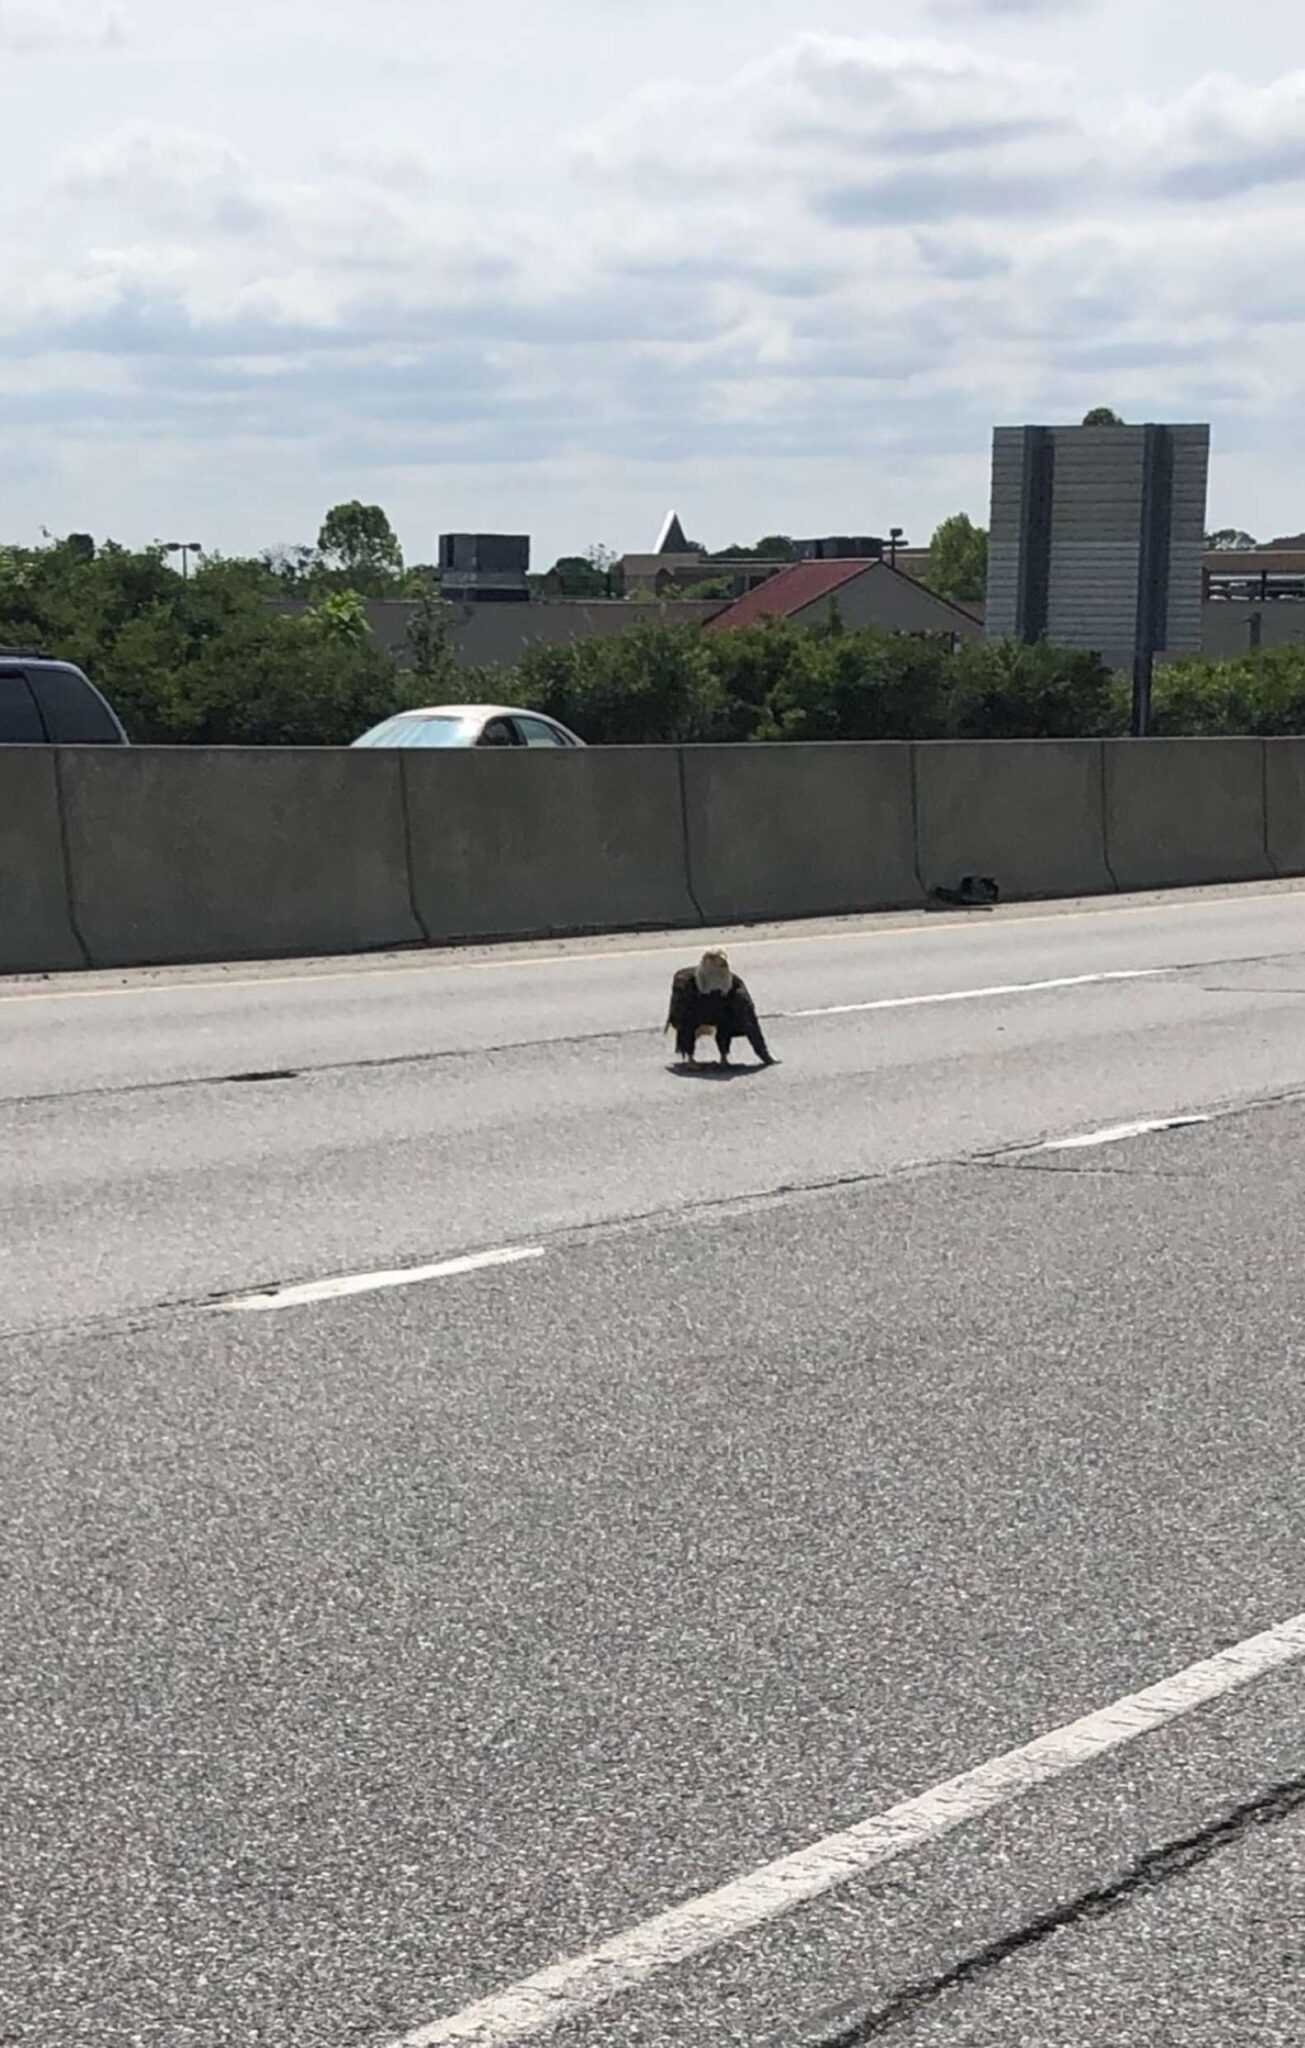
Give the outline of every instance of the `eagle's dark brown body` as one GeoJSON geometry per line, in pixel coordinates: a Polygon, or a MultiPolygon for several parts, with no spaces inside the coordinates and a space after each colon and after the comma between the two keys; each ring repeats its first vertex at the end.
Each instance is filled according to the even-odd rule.
{"type": "Polygon", "coordinates": [[[714,1033],[721,1064],[728,1064],[731,1045],[736,1037],[746,1037],[758,1061],[765,1066],[773,1063],[750,993],[740,976],[732,975],[727,988],[706,990],[700,986],[697,969],[690,967],[678,971],[673,978],[667,1028],[674,1031],[677,1058],[690,1062],[694,1061],[697,1041],[700,1036],[714,1033]]]}

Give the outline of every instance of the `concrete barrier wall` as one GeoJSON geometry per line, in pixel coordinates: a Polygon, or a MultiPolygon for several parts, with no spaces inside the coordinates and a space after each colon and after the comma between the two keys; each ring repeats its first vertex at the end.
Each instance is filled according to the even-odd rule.
{"type": "Polygon", "coordinates": [[[678,752],[672,748],[452,752],[403,750],[401,754],[409,821],[414,897],[423,924],[433,941],[693,923],[697,915],[687,882],[678,752]]]}
{"type": "Polygon", "coordinates": [[[1079,741],[932,742],[915,747],[919,859],[925,886],[952,886],[966,873],[995,876],[1004,894],[1025,897],[1078,895],[1112,890],[1115,884],[1106,860],[1101,744],[1079,741]]]}
{"type": "Polygon", "coordinates": [[[1281,875],[1305,875],[1305,738],[1282,738],[1265,741],[1265,782],[1268,853],[1274,869],[1281,875]]]}
{"type": "Polygon", "coordinates": [[[1090,742],[887,743],[463,753],[373,750],[0,748],[0,972],[350,952],[419,943],[640,927],[712,925],[893,907],[971,871],[995,874],[1006,897],[1184,885],[1305,872],[1305,739],[1090,742]]]}
{"type": "Polygon", "coordinates": [[[922,892],[915,867],[910,748],[905,742],[690,747],[683,752],[689,868],[695,897],[709,923],[834,913],[919,902],[922,892]]]}
{"type": "Polygon", "coordinates": [[[1105,741],[1106,851],[1120,889],[1178,886],[1263,878],[1273,873],[1268,854],[1264,786],[1264,741],[1248,738],[1105,741]]]}
{"type": "Polygon", "coordinates": [[[0,746],[0,973],[70,969],[87,964],[71,922],[59,812],[55,751],[47,747],[0,746]]]}
{"type": "Polygon", "coordinates": [[[415,942],[422,936],[410,900],[398,757],[392,753],[286,749],[73,748],[62,751],[63,793],[74,908],[93,963],[97,966],[346,952],[415,942]]]}

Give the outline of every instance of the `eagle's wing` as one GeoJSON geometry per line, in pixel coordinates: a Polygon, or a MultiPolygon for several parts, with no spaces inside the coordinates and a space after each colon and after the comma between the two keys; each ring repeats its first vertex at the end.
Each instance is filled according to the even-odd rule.
{"type": "Polygon", "coordinates": [[[730,993],[730,1002],[739,1028],[744,1031],[757,1023],[754,1003],[746,984],[741,977],[735,976],[730,993]]]}
{"type": "Polygon", "coordinates": [[[666,1028],[678,1030],[689,1022],[692,1016],[697,991],[694,968],[679,969],[674,975],[671,988],[670,1002],[666,1028]]]}

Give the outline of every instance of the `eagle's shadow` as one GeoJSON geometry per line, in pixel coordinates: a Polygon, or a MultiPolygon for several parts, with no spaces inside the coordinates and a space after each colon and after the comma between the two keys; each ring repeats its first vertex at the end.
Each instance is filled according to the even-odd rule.
{"type": "Polygon", "coordinates": [[[721,1065],[718,1061],[700,1062],[693,1066],[675,1062],[668,1065],[666,1071],[675,1078],[693,1081],[728,1082],[758,1076],[770,1070],[766,1067],[756,1063],[721,1065]]]}

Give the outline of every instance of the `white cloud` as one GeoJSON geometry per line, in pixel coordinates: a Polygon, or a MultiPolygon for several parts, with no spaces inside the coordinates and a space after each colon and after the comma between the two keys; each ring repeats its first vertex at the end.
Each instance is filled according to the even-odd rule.
{"type": "MultiPolygon", "coordinates": [[[[681,497],[694,527],[741,538],[750,523],[874,529],[887,521],[880,480],[892,478],[893,516],[918,527],[966,500],[979,513],[993,419],[1073,415],[1100,401],[1133,416],[1214,415],[1215,441],[1274,443],[1267,423],[1295,424],[1305,392],[1305,79],[1192,74],[1122,92],[1109,47],[1085,69],[1039,30],[987,32],[978,6],[961,40],[852,34],[850,0],[815,0],[830,30],[762,39],[760,23],[786,11],[758,0],[741,62],[712,61],[711,28],[647,77],[615,15],[601,90],[587,90],[576,43],[534,45],[512,98],[513,39],[464,26],[485,76],[461,48],[456,65],[417,0],[375,0],[402,61],[369,78],[377,41],[332,44],[341,16],[308,4],[270,11],[232,0],[246,31],[218,63],[219,27],[137,0],[155,12],[124,56],[112,105],[91,85],[56,135],[34,119],[16,187],[0,205],[0,395],[24,475],[44,461],[50,484],[29,521],[154,531],[163,454],[237,478],[206,501],[229,548],[292,530],[286,492],[303,491],[302,531],[321,515],[317,495],[392,495],[399,520],[553,522],[540,547],[643,538],[603,516],[596,478],[617,508],[681,497]],[[160,106],[203,106],[203,121],[160,120],[160,106]],[[1254,189],[1254,229],[1223,197],[1254,189]],[[698,508],[675,481],[681,464],[704,495],[698,508]],[[562,81],[589,111],[573,125],[562,81]]],[[[1248,525],[1299,526],[1285,435],[1269,512],[1241,513],[1248,525]]],[[[522,7],[518,41],[539,18],[522,7]]]]}
{"type": "Polygon", "coordinates": [[[258,227],[262,218],[257,179],[242,154],[223,140],[183,129],[138,123],[121,130],[104,140],[75,149],[67,159],[57,184],[76,204],[105,208],[118,221],[129,219],[160,232],[239,233],[258,227]]]}
{"type": "Polygon", "coordinates": [[[932,12],[944,19],[987,17],[1008,17],[1025,21],[1049,18],[1058,15],[1087,12],[1097,4],[1097,0],[933,0],[932,12]]]}
{"type": "Polygon", "coordinates": [[[984,151],[999,153],[1054,137],[1072,123],[1072,101],[1067,82],[1035,66],[990,60],[965,47],[940,43],[822,37],[805,33],[723,81],[650,86],[598,123],[577,143],[577,159],[593,172],[640,181],[649,197],[667,186],[702,188],[709,180],[755,191],[758,178],[769,187],[850,173],[876,159],[886,165],[984,151]]]}
{"type": "Polygon", "coordinates": [[[1177,197],[1224,199],[1257,186],[1305,182],[1305,70],[1299,70],[1258,88],[1225,73],[1204,77],[1167,105],[1134,104],[1119,124],[1119,136],[1139,174],[1177,197]]]}
{"type": "Polygon", "coordinates": [[[0,52],[16,56],[35,55],[71,47],[115,49],[127,42],[127,16],[121,7],[97,0],[0,0],[0,52]]]}

